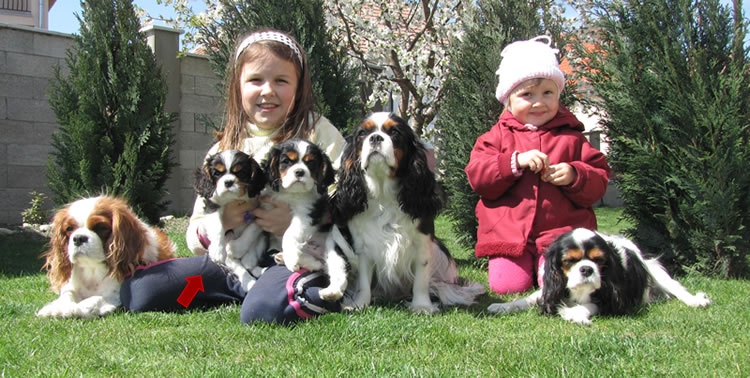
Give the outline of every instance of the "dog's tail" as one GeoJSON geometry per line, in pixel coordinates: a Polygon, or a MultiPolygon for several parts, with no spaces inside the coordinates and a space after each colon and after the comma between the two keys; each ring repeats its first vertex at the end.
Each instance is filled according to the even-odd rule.
{"type": "Polygon", "coordinates": [[[432,275],[430,286],[431,295],[436,296],[442,305],[446,306],[465,305],[469,305],[473,304],[478,296],[485,294],[486,290],[483,285],[475,282],[465,281],[459,278],[455,261],[450,255],[444,244],[438,239],[434,239],[433,249],[432,270],[432,275]]]}
{"type": "Polygon", "coordinates": [[[431,293],[437,296],[441,304],[445,306],[465,305],[468,306],[476,302],[477,297],[484,294],[486,291],[485,287],[481,284],[475,282],[468,281],[461,283],[437,282],[431,282],[431,293]]]}

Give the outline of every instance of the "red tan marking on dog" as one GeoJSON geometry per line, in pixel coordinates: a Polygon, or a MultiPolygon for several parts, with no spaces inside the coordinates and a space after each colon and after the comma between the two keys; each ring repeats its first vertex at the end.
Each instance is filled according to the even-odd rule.
{"type": "Polygon", "coordinates": [[[395,120],[388,118],[390,119],[385,120],[382,125],[382,129],[385,131],[387,131],[398,126],[398,124],[395,120]]]}
{"type": "Polygon", "coordinates": [[[368,119],[363,122],[360,127],[365,130],[370,131],[376,128],[377,126],[373,120],[368,119]]]}
{"type": "Polygon", "coordinates": [[[605,252],[598,248],[593,248],[589,250],[588,250],[586,256],[587,254],[588,259],[595,261],[601,260],[604,258],[605,252]]]}
{"type": "Polygon", "coordinates": [[[576,248],[571,248],[566,251],[563,256],[562,263],[562,269],[566,276],[568,272],[573,265],[582,259],[584,255],[584,251],[580,249],[576,248]]]}
{"type": "Polygon", "coordinates": [[[582,259],[584,255],[584,252],[580,249],[574,248],[576,249],[568,249],[565,254],[565,258],[571,260],[575,260],[577,261],[582,259]]]}

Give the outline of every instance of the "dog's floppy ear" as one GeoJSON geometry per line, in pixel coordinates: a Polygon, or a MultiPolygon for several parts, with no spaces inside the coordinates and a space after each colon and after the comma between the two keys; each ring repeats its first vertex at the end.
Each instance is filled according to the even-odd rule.
{"type": "MultiPolygon", "coordinates": [[[[403,211],[414,218],[435,218],[444,205],[441,193],[433,172],[429,168],[424,146],[412,132],[408,142],[410,145],[407,149],[407,153],[400,162],[396,174],[401,188],[398,197],[399,203],[403,211]]],[[[404,129],[412,130],[407,124],[404,129]]]]}
{"type": "Polygon", "coordinates": [[[111,213],[112,240],[107,254],[110,261],[115,268],[112,274],[118,281],[122,281],[126,275],[131,274],[140,263],[144,252],[145,247],[148,243],[146,230],[135,214],[128,206],[124,199],[117,198],[112,198],[110,207],[111,213]]]}
{"type": "Polygon", "coordinates": [[[277,192],[280,190],[281,180],[279,168],[280,162],[279,162],[282,151],[279,145],[274,145],[269,152],[265,159],[261,164],[266,176],[266,183],[270,186],[273,191],[277,192]]]}
{"type": "Polygon", "coordinates": [[[643,294],[647,288],[649,275],[640,258],[632,250],[623,247],[627,256],[626,266],[622,266],[622,259],[617,251],[621,246],[616,246],[612,240],[601,239],[606,258],[604,264],[600,267],[602,279],[601,287],[595,294],[598,300],[601,312],[607,314],[621,315],[637,309],[642,302],[643,294]]]}
{"type": "Polygon", "coordinates": [[[321,176],[317,183],[317,192],[321,195],[325,195],[328,191],[328,187],[335,182],[335,172],[332,165],[331,161],[327,154],[322,151],[323,150],[318,149],[321,160],[321,176]]]}
{"type": "Polygon", "coordinates": [[[557,240],[550,245],[545,253],[544,269],[544,273],[542,291],[542,299],[540,305],[540,311],[545,314],[553,315],[557,313],[559,307],[568,295],[567,282],[567,277],[562,270],[562,263],[563,245],[557,240]]]}
{"type": "Polygon", "coordinates": [[[58,211],[52,221],[53,227],[49,244],[49,249],[42,255],[45,259],[44,267],[47,271],[47,276],[52,288],[58,294],[63,285],[65,285],[71,276],[73,266],[69,259],[67,251],[68,239],[68,218],[69,216],[69,206],[58,211]]]}
{"type": "Polygon", "coordinates": [[[249,169],[251,173],[250,177],[250,181],[248,184],[248,196],[252,198],[260,194],[260,193],[264,188],[267,182],[267,178],[266,173],[259,163],[252,157],[248,156],[247,164],[249,169]]]}
{"type": "Polygon", "coordinates": [[[206,199],[211,198],[216,188],[216,184],[212,177],[211,178],[210,166],[213,156],[209,156],[206,160],[201,168],[197,168],[194,172],[194,188],[197,194],[202,197],[206,199]]]}
{"type": "Polygon", "coordinates": [[[331,199],[332,216],[335,223],[342,224],[349,221],[353,216],[364,211],[367,207],[367,189],[364,177],[364,172],[361,167],[360,156],[361,147],[358,143],[355,134],[351,134],[346,139],[347,142],[341,158],[341,165],[339,169],[339,176],[336,190],[331,199]]]}

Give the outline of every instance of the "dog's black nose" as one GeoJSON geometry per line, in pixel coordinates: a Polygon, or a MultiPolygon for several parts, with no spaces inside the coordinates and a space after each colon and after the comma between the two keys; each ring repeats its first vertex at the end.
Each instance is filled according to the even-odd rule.
{"type": "Polygon", "coordinates": [[[373,134],[369,139],[371,145],[375,146],[379,145],[383,142],[384,138],[381,135],[377,134],[373,134]]]}
{"type": "Polygon", "coordinates": [[[587,277],[591,276],[594,272],[594,270],[592,267],[588,266],[583,266],[578,269],[583,277],[587,277]]]}
{"type": "Polygon", "coordinates": [[[77,235],[73,237],[73,242],[76,247],[79,247],[85,243],[89,242],[88,241],[88,236],[82,235],[77,235]]]}
{"type": "Polygon", "coordinates": [[[224,184],[226,188],[231,188],[234,184],[234,180],[227,180],[223,182],[225,183],[224,184]]]}
{"type": "Polygon", "coordinates": [[[294,173],[295,177],[299,178],[304,176],[305,174],[304,170],[302,169],[298,169],[294,171],[294,173]]]}

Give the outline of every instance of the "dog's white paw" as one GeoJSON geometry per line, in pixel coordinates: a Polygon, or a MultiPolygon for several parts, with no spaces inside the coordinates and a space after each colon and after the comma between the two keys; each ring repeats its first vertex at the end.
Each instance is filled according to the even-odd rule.
{"type": "Polygon", "coordinates": [[[297,266],[300,268],[304,268],[313,271],[321,270],[325,267],[322,262],[314,257],[306,254],[302,254],[297,261],[297,266]]]}
{"type": "Polygon", "coordinates": [[[686,301],[686,305],[690,306],[691,307],[705,307],[711,304],[711,300],[708,298],[707,294],[702,292],[697,292],[690,300],[686,301]]]}
{"type": "Polygon", "coordinates": [[[103,316],[114,312],[117,308],[118,307],[112,304],[103,304],[99,309],[98,314],[99,316],[103,316]]]}
{"type": "Polygon", "coordinates": [[[321,289],[319,292],[320,298],[326,301],[336,301],[342,298],[344,294],[343,291],[331,287],[326,287],[328,288],[321,289]]]}
{"type": "Polygon", "coordinates": [[[49,305],[46,305],[34,314],[38,317],[56,317],[57,312],[49,305]]]}
{"type": "Polygon", "coordinates": [[[256,266],[248,271],[255,277],[260,277],[264,271],[264,269],[260,267],[256,266]]]}
{"type": "Polygon", "coordinates": [[[77,306],[76,312],[73,316],[84,318],[90,318],[107,315],[115,311],[119,304],[119,299],[116,303],[112,303],[99,296],[93,296],[85,299],[78,303],[77,306]]]}
{"type": "Polygon", "coordinates": [[[295,253],[291,253],[283,252],[282,254],[283,262],[287,269],[293,272],[300,270],[299,261],[299,257],[300,256],[295,253]]]}
{"type": "Polygon", "coordinates": [[[582,325],[591,325],[592,323],[590,316],[590,311],[582,306],[574,306],[576,307],[565,308],[561,308],[559,311],[560,316],[564,319],[571,322],[582,325]]]}
{"type": "Polygon", "coordinates": [[[285,265],[283,254],[284,253],[279,252],[272,255],[275,263],[278,265],[285,265]]]}
{"type": "Polygon", "coordinates": [[[358,307],[350,305],[346,305],[342,304],[341,309],[345,312],[353,312],[362,310],[363,308],[358,307]]]}
{"type": "Polygon", "coordinates": [[[240,284],[244,291],[247,292],[253,287],[257,280],[252,276],[249,273],[245,272],[246,273],[242,274],[238,277],[240,282],[240,284]]]}
{"type": "Polygon", "coordinates": [[[343,296],[343,299],[341,304],[342,310],[350,312],[363,310],[370,303],[362,303],[347,295],[343,296]]]}
{"type": "Polygon", "coordinates": [[[44,306],[43,308],[36,312],[36,317],[62,318],[75,317],[77,313],[77,307],[76,303],[68,301],[56,300],[44,306]]]}
{"type": "Polygon", "coordinates": [[[439,306],[435,305],[430,302],[424,303],[419,303],[414,301],[410,303],[409,308],[413,313],[428,315],[431,315],[439,312],[439,306]]]}

